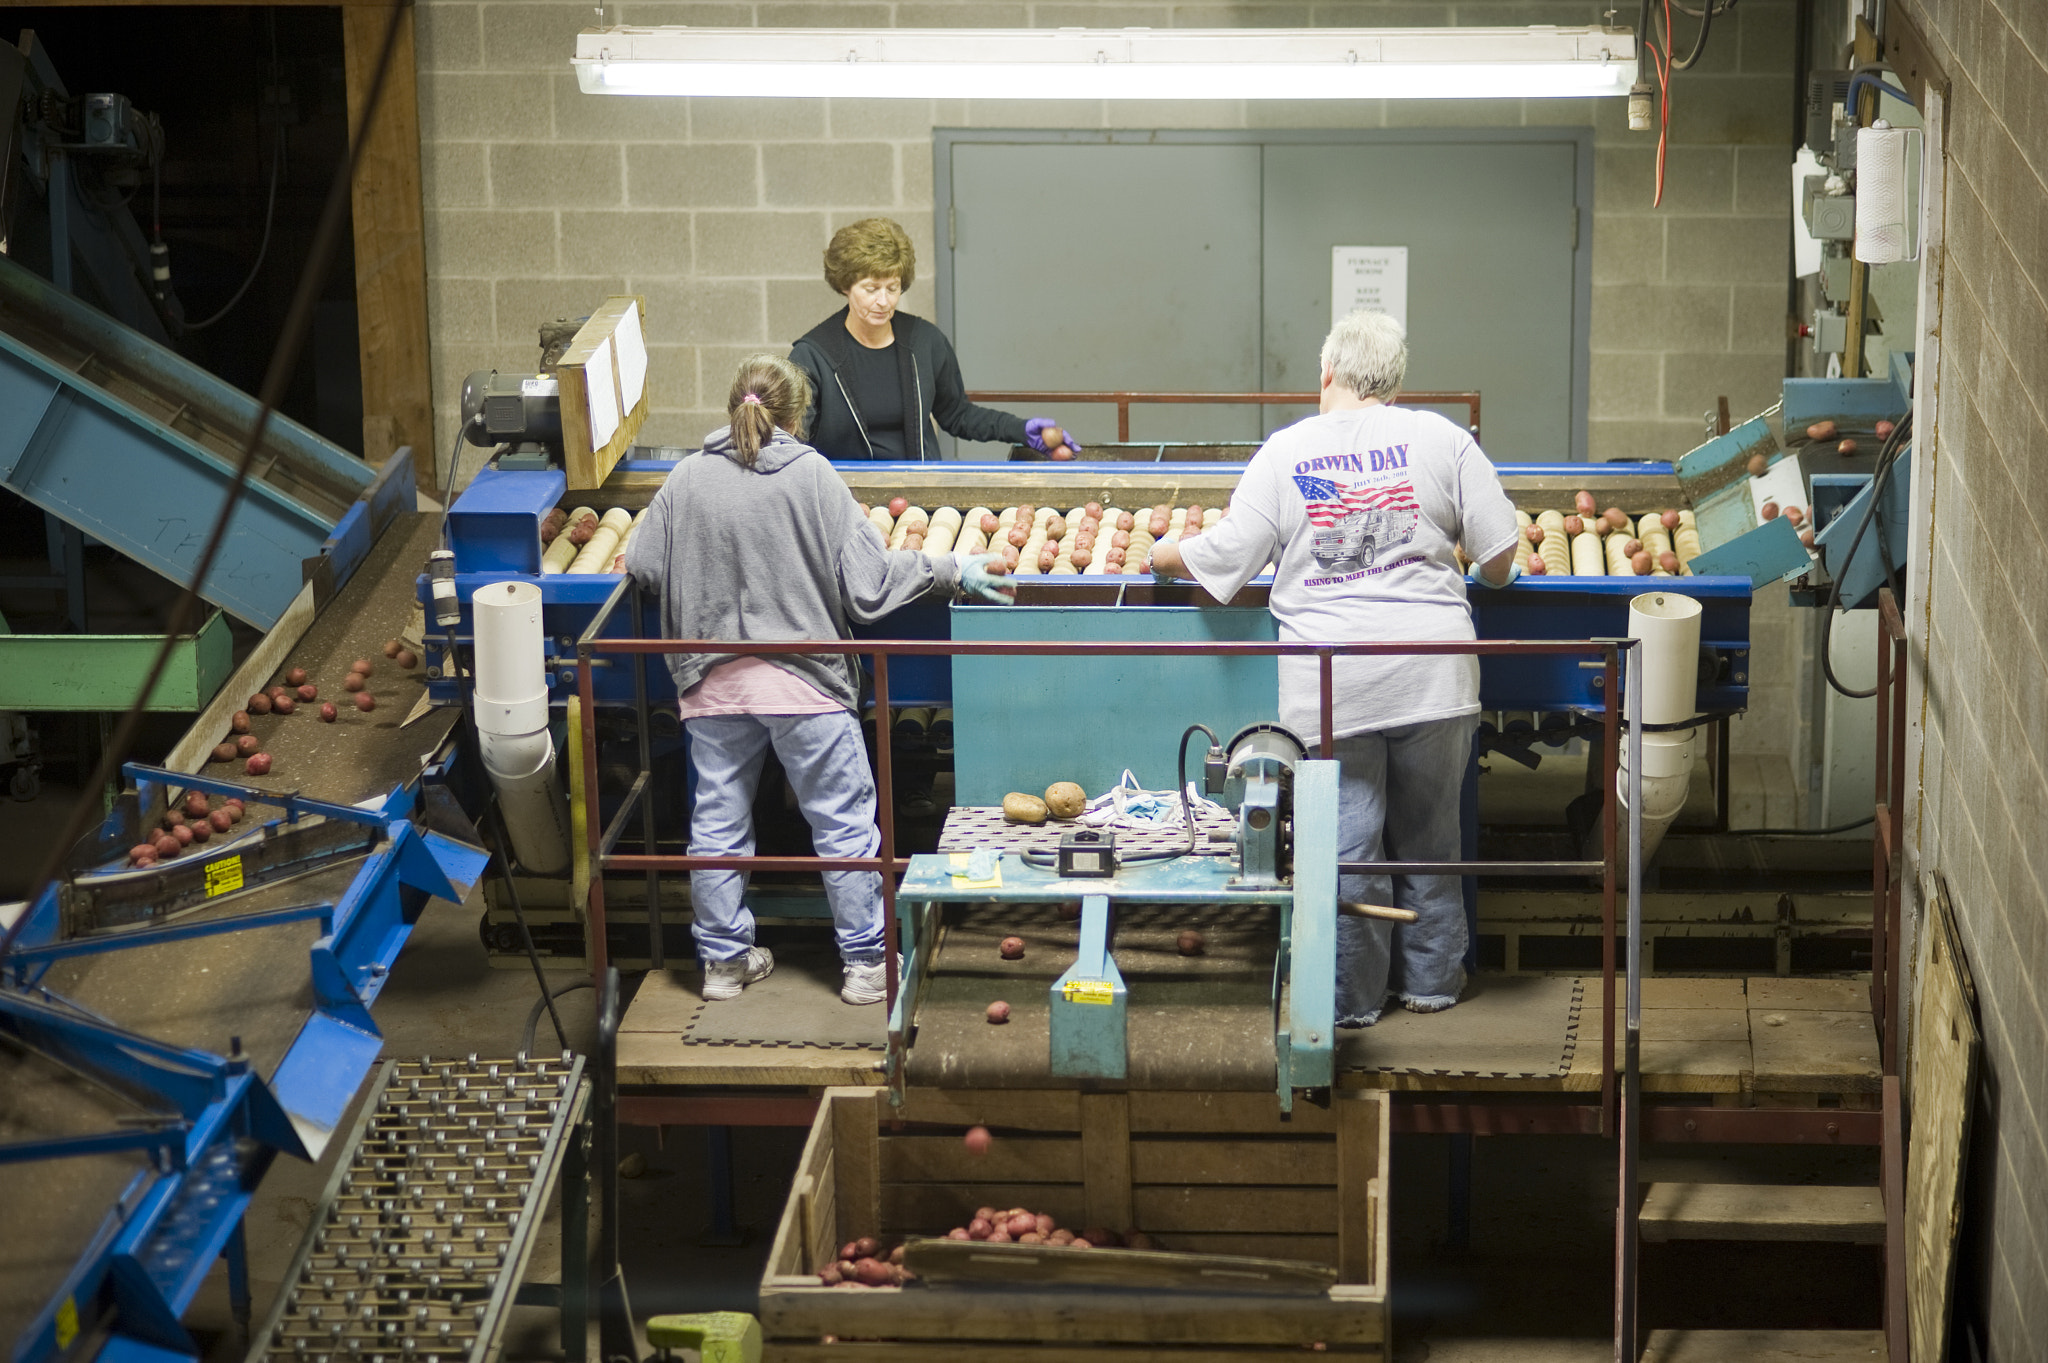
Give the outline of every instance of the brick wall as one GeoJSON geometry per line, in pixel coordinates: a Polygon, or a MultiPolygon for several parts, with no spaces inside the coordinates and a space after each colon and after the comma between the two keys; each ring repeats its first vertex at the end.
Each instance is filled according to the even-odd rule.
{"type": "Polygon", "coordinates": [[[2034,0],[1915,0],[1907,9],[1950,81],[1943,251],[1937,260],[1940,352],[1934,375],[1935,430],[1921,431],[1916,498],[1931,504],[1921,624],[1925,631],[1920,760],[1907,768],[1921,777],[1917,846],[1920,867],[1947,877],[1979,993],[1985,1046],[1966,1224],[1969,1243],[1958,1283],[1959,1312],[1981,1332],[1982,1357],[2005,1359],[2048,1357],[2048,1016],[2048,646],[2048,581],[2007,555],[1983,553],[1979,545],[2037,542],[2048,527],[2048,234],[2048,145],[2041,132],[2048,105],[2048,8],[2034,0]]]}
{"type": "MultiPolygon", "coordinates": [[[[537,322],[586,309],[607,292],[630,290],[647,296],[654,409],[643,440],[691,445],[722,421],[722,395],[740,356],[782,348],[841,304],[820,279],[820,253],[834,228],[872,213],[898,218],[929,262],[933,254],[932,128],[939,127],[1174,127],[1215,128],[1590,124],[1596,133],[1590,441],[1592,457],[1674,458],[1700,441],[1703,415],[1725,393],[1738,420],[1775,402],[1782,373],[1788,240],[1792,19],[1791,0],[1749,0],[1719,23],[1701,68],[1678,78],[1664,207],[1651,208],[1655,138],[1626,132],[1624,101],[1188,102],[823,101],[620,98],[581,95],[567,63],[576,32],[597,19],[590,5],[542,0],[421,0],[416,15],[437,430],[452,430],[461,375],[477,368],[533,365],[537,322]]],[[[608,10],[612,22],[742,26],[1237,26],[1597,23],[1606,3],[1063,3],[957,0],[953,3],[629,0],[608,10]]],[[[1787,754],[1799,737],[1793,671],[1771,665],[1797,652],[1787,611],[1766,601],[1758,620],[1769,643],[1753,670],[1763,704],[1737,727],[1743,750],[1787,754]]],[[[910,294],[910,311],[929,309],[928,281],[910,294]]],[[[997,387],[1001,375],[969,375],[970,383],[997,387]]]]}

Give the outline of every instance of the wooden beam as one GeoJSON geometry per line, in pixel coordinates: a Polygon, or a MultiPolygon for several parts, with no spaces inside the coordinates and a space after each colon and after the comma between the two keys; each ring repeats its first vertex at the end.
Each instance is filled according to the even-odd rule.
{"type": "MultiPolygon", "coordinates": [[[[412,6],[403,4],[393,69],[386,81],[375,123],[365,131],[361,160],[351,193],[363,411],[363,453],[370,464],[379,465],[402,444],[427,453],[436,450],[432,422],[418,115],[412,6]]],[[[352,129],[359,120],[390,13],[389,3],[342,6],[348,112],[352,129]]],[[[426,484],[432,485],[437,465],[431,456],[421,462],[426,484]]]]}

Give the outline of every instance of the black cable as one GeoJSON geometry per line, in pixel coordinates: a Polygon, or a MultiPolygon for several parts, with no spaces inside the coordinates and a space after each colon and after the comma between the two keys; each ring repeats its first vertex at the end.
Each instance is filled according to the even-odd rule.
{"type": "MultiPolygon", "coordinates": [[[[245,438],[220,510],[184,590],[173,603],[163,637],[131,704],[108,736],[95,769],[31,883],[30,903],[35,901],[56,878],[79,837],[101,817],[101,797],[139,728],[147,699],[153,695],[201,599],[199,589],[206,582],[223,547],[237,505],[244,495],[272,416],[297,367],[330,266],[347,225],[351,186],[363,153],[366,132],[379,109],[407,9],[393,5],[349,152],[337,169],[310,250],[258,396],[257,412],[245,438]]],[[[0,956],[4,956],[31,915],[23,913],[0,939],[0,956]]]]}
{"type": "Polygon", "coordinates": [[[550,993],[544,992],[542,998],[536,1000],[530,1010],[525,1022],[519,1054],[531,1056],[536,1036],[538,1021],[543,1011],[551,1011],[552,1001],[568,993],[595,987],[590,980],[578,980],[550,993]]]}
{"type": "Polygon", "coordinates": [[[1669,58],[1668,71],[1681,71],[1691,69],[1703,54],[1709,35],[1714,14],[1720,11],[1710,5],[1700,17],[1700,28],[1690,53],[1682,60],[1669,56],[1675,49],[1671,34],[1663,23],[1659,23],[1659,32],[1663,39],[1664,50],[1669,58]]]}
{"type": "MultiPolygon", "coordinates": [[[[1870,487],[1870,499],[1840,562],[1841,572],[1845,573],[1854,561],[1856,553],[1873,520],[1879,523],[1878,549],[1882,557],[1887,582],[1893,586],[1895,599],[1899,594],[1901,583],[1894,570],[1889,549],[1889,537],[1879,510],[1892,470],[1898,461],[1901,452],[1911,440],[1913,414],[1910,410],[1904,414],[1880,447],[1870,487]]],[[[1841,576],[1838,572],[1830,580],[1828,601],[1824,611],[1819,649],[1824,678],[1832,690],[1849,699],[1867,699],[1877,696],[1877,686],[1855,690],[1842,683],[1832,668],[1831,638],[1834,616],[1841,608],[1841,576]]]]}
{"type": "Polygon", "coordinates": [[[1777,828],[1733,828],[1726,830],[1727,834],[1742,836],[1769,835],[1774,836],[1826,836],[1848,832],[1874,824],[1875,814],[1849,823],[1821,829],[1777,828]]]}
{"type": "MultiPolygon", "coordinates": [[[[283,168],[285,136],[281,112],[273,125],[273,146],[271,172],[262,234],[255,260],[243,282],[225,304],[212,316],[197,322],[187,322],[184,329],[188,332],[200,331],[211,327],[223,319],[237,306],[259,275],[271,240],[277,191],[283,168]]],[[[269,18],[270,53],[271,61],[269,74],[273,88],[277,83],[279,76],[274,9],[269,18]]]]}

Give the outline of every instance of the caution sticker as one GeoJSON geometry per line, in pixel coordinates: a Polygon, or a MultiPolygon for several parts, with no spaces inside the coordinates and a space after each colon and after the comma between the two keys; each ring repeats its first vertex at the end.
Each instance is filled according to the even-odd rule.
{"type": "Polygon", "coordinates": [[[80,1332],[79,1316],[74,1297],[67,1295],[60,1304],[55,1315],[54,1332],[57,1347],[61,1349],[68,1347],[80,1332]]]}
{"type": "Polygon", "coordinates": [[[1114,985],[1109,981],[1096,979],[1092,980],[1070,980],[1063,985],[1063,995],[1066,1001],[1072,1003],[1107,1005],[1113,1004],[1115,995],[1114,985]]]}
{"type": "Polygon", "coordinates": [[[205,894],[208,898],[240,890],[244,885],[243,861],[239,854],[204,865],[205,894]]]}

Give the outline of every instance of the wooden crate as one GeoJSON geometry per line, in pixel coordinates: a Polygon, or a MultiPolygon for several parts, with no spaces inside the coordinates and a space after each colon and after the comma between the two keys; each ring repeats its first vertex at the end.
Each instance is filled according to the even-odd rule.
{"type": "Polygon", "coordinates": [[[1382,1356],[1387,1346],[1387,1241],[1388,1097],[1382,1092],[1343,1091],[1327,1109],[1304,1105],[1283,1122],[1271,1094],[1109,1093],[912,1090],[899,1109],[877,1088],[826,1089],[776,1235],[761,1286],[759,1313],[770,1359],[955,1359],[971,1343],[976,1359],[1138,1363],[1170,1360],[1298,1358],[1309,1344],[1340,1354],[1382,1356]],[[1047,1211],[1065,1225],[1144,1229],[1165,1249],[1305,1260],[1337,1268],[1338,1284],[1322,1296],[1285,1297],[1154,1291],[824,1287],[812,1271],[857,1236],[942,1235],[985,1203],[1047,1211]],[[988,1154],[968,1153],[960,1136],[977,1123],[996,1133],[988,1154]]]}

